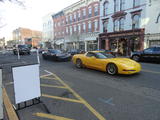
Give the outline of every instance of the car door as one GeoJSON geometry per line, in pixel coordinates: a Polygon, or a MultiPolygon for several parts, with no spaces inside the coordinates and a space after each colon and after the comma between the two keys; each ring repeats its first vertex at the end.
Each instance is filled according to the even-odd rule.
{"type": "Polygon", "coordinates": [[[96,58],[95,55],[96,57],[95,53],[91,52],[88,52],[86,55],[85,65],[89,68],[96,69],[95,62],[96,62],[96,58]]]}
{"type": "Polygon", "coordinates": [[[154,48],[152,47],[150,48],[148,48],[143,51],[142,55],[142,59],[146,61],[152,61],[154,58],[154,50],[153,52],[154,48]]]}

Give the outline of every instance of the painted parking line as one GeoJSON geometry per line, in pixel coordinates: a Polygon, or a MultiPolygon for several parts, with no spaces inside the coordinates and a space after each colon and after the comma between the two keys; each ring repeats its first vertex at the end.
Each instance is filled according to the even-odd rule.
{"type": "Polygon", "coordinates": [[[54,78],[53,78],[45,76],[46,77],[41,77],[44,79],[56,80],[58,79],[54,78]]]}
{"type": "Polygon", "coordinates": [[[74,99],[67,98],[63,97],[53,96],[45,94],[42,94],[42,97],[45,97],[55,99],[66,101],[78,103],[84,103],[82,101],[74,99]]]}
{"type": "MultiPolygon", "coordinates": [[[[73,92],[73,95],[81,101],[93,114],[100,120],[107,120],[98,112],[85,100],[79,95],[70,87],[60,78],[55,74],[53,72],[52,74],[54,77],[55,78],[64,86],[67,88],[68,88],[68,89],[72,94],[73,92]]],[[[49,73],[51,73],[50,71],[49,73]]]]}
{"type": "Polygon", "coordinates": [[[57,88],[68,89],[66,87],[62,86],[51,85],[45,84],[41,84],[42,87],[46,87],[57,88]]]}
{"type": "Polygon", "coordinates": [[[6,110],[9,120],[19,120],[17,115],[14,109],[13,108],[13,107],[10,100],[8,96],[5,88],[3,88],[3,96],[4,106],[6,110]]]}
{"type": "Polygon", "coordinates": [[[142,69],[143,72],[147,72],[156,74],[160,74],[160,72],[148,70],[146,69],[142,69]]]}
{"type": "Polygon", "coordinates": [[[56,120],[75,120],[73,119],[67,118],[53,115],[49,114],[41,113],[34,113],[36,114],[32,114],[39,117],[51,119],[56,120]]]}

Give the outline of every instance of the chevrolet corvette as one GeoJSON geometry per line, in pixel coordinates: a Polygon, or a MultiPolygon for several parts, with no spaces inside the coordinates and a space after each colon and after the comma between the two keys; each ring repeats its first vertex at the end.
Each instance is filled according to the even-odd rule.
{"type": "Polygon", "coordinates": [[[105,52],[101,51],[91,51],[84,54],[78,54],[73,56],[72,60],[74,64],[75,64],[77,68],[81,68],[85,67],[88,68],[102,71],[106,72],[111,75],[120,74],[132,74],[137,73],[141,71],[141,65],[135,61],[128,58],[117,58],[110,54],[106,54],[105,52]]]}

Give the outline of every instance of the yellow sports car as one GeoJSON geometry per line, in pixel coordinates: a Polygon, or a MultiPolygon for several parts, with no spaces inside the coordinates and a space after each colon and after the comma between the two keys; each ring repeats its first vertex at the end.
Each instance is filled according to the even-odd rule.
{"type": "Polygon", "coordinates": [[[141,65],[135,61],[132,60],[128,58],[115,58],[113,55],[109,54],[104,53],[106,52],[100,51],[91,51],[84,54],[78,54],[73,56],[72,60],[74,64],[75,64],[77,68],[80,68],[85,67],[102,71],[106,72],[111,75],[118,74],[132,74],[137,73],[141,71],[141,65]]]}

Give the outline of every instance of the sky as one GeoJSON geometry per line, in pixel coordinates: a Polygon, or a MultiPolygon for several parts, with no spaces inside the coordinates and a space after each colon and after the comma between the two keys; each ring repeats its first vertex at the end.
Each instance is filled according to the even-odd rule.
{"type": "Polygon", "coordinates": [[[0,38],[5,37],[8,39],[11,39],[13,30],[19,27],[23,27],[28,28],[35,30],[39,30],[42,31],[42,17],[49,13],[55,13],[72,4],[80,0],[23,0],[25,4],[26,8],[24,8],[13,3],[8,2],[2,3],[0,3],[0,38]],[[4,26],[1,28],[2,24],[4,26]]]}

